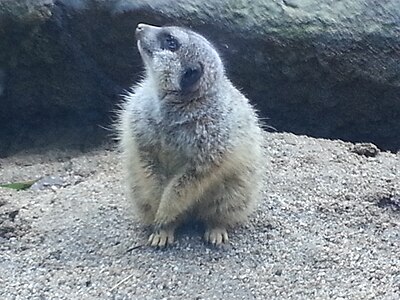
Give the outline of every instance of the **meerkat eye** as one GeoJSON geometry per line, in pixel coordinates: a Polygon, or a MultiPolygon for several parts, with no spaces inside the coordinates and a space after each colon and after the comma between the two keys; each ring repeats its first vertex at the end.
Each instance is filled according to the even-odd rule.
{"type": "Polygon", "coordinates": [[[161,48],[165,50],[169,50],[172,52],[174,52],[178,50],[180,46],[180,45],[176,38],[169,34],[164,35],[161,42],[161,48]]]}
{"type": "Polygon", "coordinates": [[[190,66],[185,69],[183,74],[182,75],[180,83],[181,90],[184,92],[190,92],[195,91],[197,87],[200,79],[203,74],[203,68],[201,64],[195,64],[197,65],[190,66]]]}

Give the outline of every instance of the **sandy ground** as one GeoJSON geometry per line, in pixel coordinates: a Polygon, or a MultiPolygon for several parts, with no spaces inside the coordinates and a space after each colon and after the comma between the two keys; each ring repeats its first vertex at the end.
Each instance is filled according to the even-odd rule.
{"type": "Polygon", "coordinates": [[[53,176],[50,186],[43,184],[25,191],[0,188],[0,299],[400,299],[400,155],[381,152],[371,158],[352,152],[353,144],[297,136],[290,134],[268,134],[267,187],[264,199],[247,224],[231,232],[231,246],[223,249],[215,249],[203,244],[200,226],[186,226],[178,233],[175,247],[161,251],[142,246],[150,232],[133,219],[123,194],[121,168],[117,153],[106,147],[86,153],[59,151],[43,151],[39,154],[22,153],[0,160],[0,182],[4,183],[53,176]]]}

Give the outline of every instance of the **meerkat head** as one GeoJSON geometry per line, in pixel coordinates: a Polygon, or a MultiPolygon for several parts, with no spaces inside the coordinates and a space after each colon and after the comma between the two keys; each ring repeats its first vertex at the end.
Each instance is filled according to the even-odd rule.
{"type": "Polygon", "coordinates": [[[136,36],[139,51],[144,62],[147,73],[156,83],[156,86],[163,95],[171,94],[185,96],[203,95],[212,92],[218,79],[224,74],[224,69],[219,55],[210,42],[200,35],[187,29],[179,27],[158,27],[145,24],[138,24],[136,31],[136,36]]]}

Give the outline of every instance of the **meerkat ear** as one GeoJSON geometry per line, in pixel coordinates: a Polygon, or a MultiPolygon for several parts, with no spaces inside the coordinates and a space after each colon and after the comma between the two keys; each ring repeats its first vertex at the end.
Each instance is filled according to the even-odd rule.
{"type": "Polygon", "coordinates": [[[180,86],[182,93],[187,93],[194,92],[198,87],[201,76],[202,78],[203,72],[203,68],[202,64],[198,63],[196,64],[190,65],[185,68],[182,75],[180,82],[180,86]]]}

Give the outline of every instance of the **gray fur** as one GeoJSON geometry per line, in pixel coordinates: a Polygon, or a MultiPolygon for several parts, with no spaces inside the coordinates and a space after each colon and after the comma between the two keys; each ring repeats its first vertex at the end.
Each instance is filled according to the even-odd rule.
{"type": "Polygon", "coordinates": [[[264,158],[263,134],[255,111],[248,101],[231,83],[227,78],[219,55],[212,45],[203,37],[189,30],[178,27],[156,27],[140,24],[137,30],[138,46],[144,62],[146,71],[145,78],[126,96],[120,112],[118,125],[120,144],[126,169],[129,201],[133,203],[138,216],[145,222],[154,226],[154,233],[150,236],[149,243],[153,246],[163,246],[172,243],[174,229],[189,216],[197,218],[204,222],[207,227],[205,239],[214,244],[227,243],[226,228],[244,221],[254,208],[261,196],[264,158]],[[180,90],[180,79],[187,66],[199,63],[203,68],[203,74],[188,94],[180,90]],[[178,51],[163,50],[160,48],[160,32],[169,33],[179,41],[180,46],[178,51]]]}

